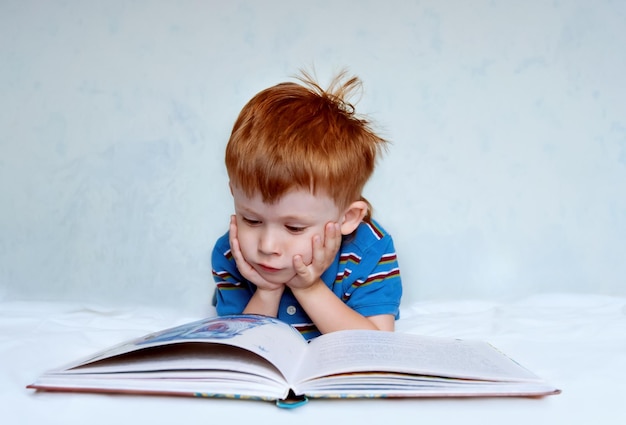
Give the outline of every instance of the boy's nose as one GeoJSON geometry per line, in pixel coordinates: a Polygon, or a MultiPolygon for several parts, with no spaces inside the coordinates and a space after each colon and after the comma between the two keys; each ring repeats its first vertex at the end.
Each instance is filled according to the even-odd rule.
{"type": "Polygon", "coordinates": [[[277,237],[273,232],[265,230],[267,231],[262,232],[261,236],[259,240],[259,250],[262,254],[269,255],[278,253],[278,242],[277,237]]]}

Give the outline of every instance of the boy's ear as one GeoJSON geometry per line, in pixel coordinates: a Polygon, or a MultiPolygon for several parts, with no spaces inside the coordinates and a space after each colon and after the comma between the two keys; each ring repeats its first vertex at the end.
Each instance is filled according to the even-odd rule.
{"type": "Polygon", "coordinates": [[[368,204],[364,201],[356,201],[351,204],[347,208],[344,213],[342,221],[340,225],[342,235],[348,235],[352,233],[360,224],[367,213],[368,209],[368,204]]]}

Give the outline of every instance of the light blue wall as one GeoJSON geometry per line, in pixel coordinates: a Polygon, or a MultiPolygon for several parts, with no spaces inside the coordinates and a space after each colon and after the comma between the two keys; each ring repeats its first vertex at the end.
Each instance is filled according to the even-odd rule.
{"type": "Polygon", "coordinates": [[[237,1],[61,1],[3,0],[0,7],[0,299],[82,300],[125,304],[138,302],[203,310],[211,294],[210,253],[213,241],[225,230],[232,207],[222,160],[224,146],[239,108],[257,91],[293,76],[299,68],[314,66],[323,85],[336,70],[347,67],[364,80],[364,93],[356,111],[370,115],[393,144],[366,190],[378,218],[394,235],[406,286],[406,303],[419,299],[516,297],[539,292],[593,292],[626,296],[626,2],[589,0],[567,1],[237,1]]]}

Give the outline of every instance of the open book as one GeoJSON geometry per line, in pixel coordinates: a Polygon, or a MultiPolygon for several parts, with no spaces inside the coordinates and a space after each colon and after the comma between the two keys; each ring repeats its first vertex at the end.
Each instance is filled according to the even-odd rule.
{"type": "Polygon", "coordinates": [[[396,332],[353,330],[325,334],[308,343],[292,326],[272,318],[253,315],[239,315],[205,319],[151,334],[113,347],[82,360],[44,374],[28,387],[37,390],[129,393],[213,397],[246,398],[276,401],[282,407],[297,405],[309,398],[528,396],[558,395],[559,390],[549,385],[486,342],[422,336],[396,332]]]}

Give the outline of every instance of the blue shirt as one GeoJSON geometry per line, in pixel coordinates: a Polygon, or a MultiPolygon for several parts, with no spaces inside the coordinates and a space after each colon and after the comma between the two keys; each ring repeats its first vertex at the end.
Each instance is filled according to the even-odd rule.
{"type": "MultiPolygon", "coordinates": [[[[345,237],[332,265],[322,274],[321,279],[345,304],[365,317],[384,314],[391,314],[398,319],[402,288],[399,267],[392,238],[375,220],[368,222],[362,222],[354,233],[345,237]]],[[[218,315],[241,314],[245,308],[256,289],[255,285],[242,277],[231,254],[228,232],[216,241],[212,256],[213,277],[216,283],[216,306],[218,315]]],[[[309,339],[321,334],[288,288],[286,288],[280,302],[277,318],[292,325],[302,333],[305,338],[309,339]]]]}

